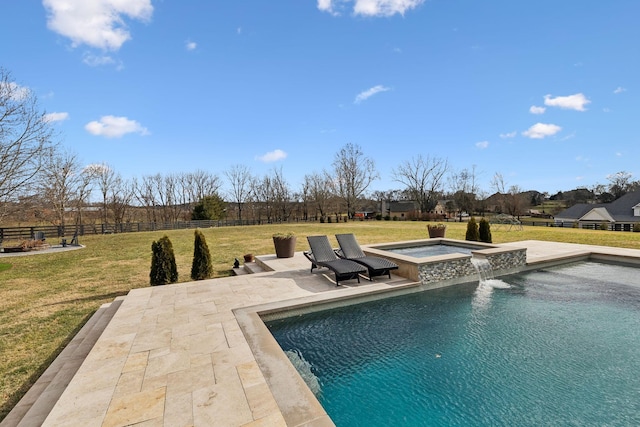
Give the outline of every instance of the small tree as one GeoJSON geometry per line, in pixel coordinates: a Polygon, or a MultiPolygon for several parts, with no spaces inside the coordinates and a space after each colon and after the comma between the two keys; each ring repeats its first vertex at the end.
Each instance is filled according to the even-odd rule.
{"type": "Polygon", "coordinates": [[[224,201],[222,199],[217,193],[212,195],[203,197],[194,207],[191,216],[191,220],[219,220],[223,218],[225,209],[224,201]]]}
{"type": "Polygon", "coordinates": [[[479,222],[479,238],[481,242],[490,243],[492,243],[492,239],[490,227],[490,223],[484,218],[482,218],[479,222]]]}
{"type": "Polygon", "coordinates": [[[167,236],[164,236],[157,241],[154,241],[151,246],[152,250],[152,258],[150,276],[150,286],[163,285],[177,282],[178,278],[177,263],[176,265],[175,256],[171,242],[167,236]]]}
{"type": "Polygon", "coordinates": [[[468,241],[479,241],[479,234],[478,225],[474,217],[471,217],[468,222],[467,225],[466,235],[465,239],[468,241]]]}
{"type": "Polygon", "coordinates": [[[204,236],[201,231],[196,229],[195,232],[193,261],[191,271],[191,280],[201,280],[211,278],[213,274],[213,269],[211,261],[211,256],[204,236]]]}

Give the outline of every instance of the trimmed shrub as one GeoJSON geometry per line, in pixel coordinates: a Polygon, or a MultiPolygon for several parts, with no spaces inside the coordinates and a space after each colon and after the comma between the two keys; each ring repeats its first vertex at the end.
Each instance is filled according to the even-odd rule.
{"type": "Polygon", "coordinates": [[[635,223],[633,227],[633,232],[640,232],[640,223],[635,223]]]}
{"type": "Polygon", "coordinates": [[[152,252],[152,258],[150,276],[150,286],[164,285],[177,282],[178,278],[177,263],[176,265],[175,256],[171,242],[168,237],[165,235],[157,241],[154,241],[151,246],[152,252]]]}
{"type": "Polygon", "coordinates": [[[467,223],[467,227],[465,239],[468,241],[479,241],[479,234],[478,225],[474,217],[471,217],[467,223]]]}
{"type": "Polygon", "coordinates": [[[211,256],[204,235],[200,230],[196,229],[194,233],[194,251],[191,272],[191,280],[202,280],[211,278],[213,274],[213,267],[211,261],[211,256]]]}
{"type": "Polygon", "coordinates": [[[492,243],[492,239],[490,227],[490,223],[484,218],[482,218],[479,222],[479,240],[482,242],[488,243],[492,243]]]}

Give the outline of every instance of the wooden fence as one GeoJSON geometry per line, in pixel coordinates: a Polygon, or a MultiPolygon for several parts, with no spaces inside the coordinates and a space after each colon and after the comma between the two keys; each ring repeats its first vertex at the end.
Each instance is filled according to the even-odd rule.
{"type": "MultiPolygon", "coordinates": [[[[88,224],[60,226],[48,226],[8,227],[0,228],[0,244],[5,240],[25,240],[34,239],[38,232],[44,233],[45,238],[54,239],[70,238],[75,236],[137,232],[167,230],[235,226],[267,224],[269,222],[262,220],[199,220],[197,221],[134,223],[112,224],[88,224]]],[[[557,223],[553,221],[529,221],[523,220],[521,225],[552,227],[573,227],[573,223],[557,223]]],[[[634,231],[631,224],[612,224],[607,228],[613,231],[634,231]]],[[[599,230],[600,224],[581,224],[580,228],[599,230]]],[[[316,221],[316,218],[309,218],[309,221],[316,221]]],[[[293,220],[298,222],[303,220],[293,220]]]]}
{"type": "Polygon", "coordinates": [[[152,223],[95,224],[88,224],[60,226],[50,226],[8,227],[0,228],[0,244],[5,240],[27,240],[34,239],[39,232],[44,233],[45,239],[55,239],[70,238],[74,236],[137,232],[167,230],[204,228],[249,225],[257,225],[266,223],[265,221],[243,220],[199,220],[197,221],[169,222],[163,223],[156,222],[152,223]]]}

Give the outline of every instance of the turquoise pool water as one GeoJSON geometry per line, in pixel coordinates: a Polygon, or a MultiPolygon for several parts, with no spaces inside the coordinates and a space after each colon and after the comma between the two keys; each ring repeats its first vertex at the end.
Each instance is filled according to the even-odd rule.
{"type": "Polygon", "coordinates": [[[428,245],[401,248],[385,249],[386,250],[394,253],[418,258],[425,257],[442,255],[459,254],[471,254],[473,249],[459,246],[443,244],[434,244],[428,245]]]}
{"type": "Polygon", "coordinates": [[[502,278],[511,287],[498,289],[476,283],[397,297],[270,322],[268,326],[280,344],[315,390],[318,399],[338,426],[555,426],[561,425],[596,426],[640,425],[640,289],[637,268],[593,263],[582,263],[502,278]]]}

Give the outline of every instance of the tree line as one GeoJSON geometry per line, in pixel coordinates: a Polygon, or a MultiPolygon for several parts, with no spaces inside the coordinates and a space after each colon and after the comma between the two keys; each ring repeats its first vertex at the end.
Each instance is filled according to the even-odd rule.
{"type": "MultiPolygon", "coordinates": [[[[127,180],[111,166],[105,163],[83,165],[77,155],[61,146],[45,112],[40,111],[35,94],[14,82],[10,73],[0,67],[0,226],[6,218],[21,223],[45,222],[63,226],[73,223],[97,222],[119,224],[130,222],[174,222],[195,219],[231,219],[273,222],[285,222],[294,218],[300,220],[325,220],[333,216],[353,217],[358,210],[377,208],[382,201],[411,200],[422,215],[432,213],[439,201],[445,200],[449,214],[495,211],[518,215],[536,199],[553,198],[562,199],[563,194],[551,195],[538,193],[527,201],[526,193],[516,185],[508,186],[501,174],[495,173],[491,183],[493,196],[479,188],[477,167],[454,171],[447,159],[419,154],[392,169],[392,178],[401,188],[385,191],[369,191],[371,184],[380,177],[373,160],[365,154],[358,144],[348,143],[335,153],[330,168],[305,175],[301,184],[296,189],[286,180],[282,167],[275,168],[264,176],[254,176],[246,165],[239,164],[231,166],[220,174],[199,170],[192,172],[148,175],[127,180]],[[222,192],[223,182],[229,190],[222,192]]],[[[598,201],[612,201],[629,191],[640,189],[640,181],[634,181],[628,172],[619,172],[610,176],[608,185],[597,185],[585,191],[598,201]]]]}

